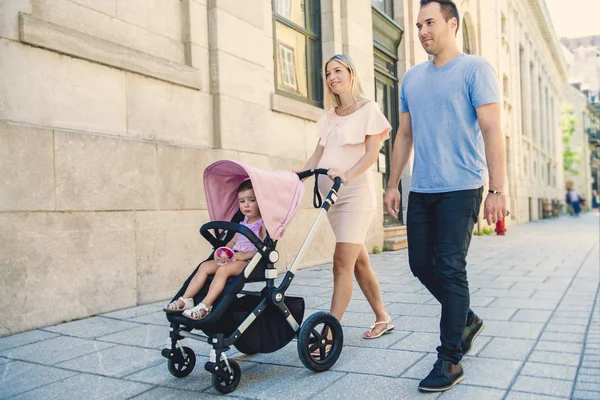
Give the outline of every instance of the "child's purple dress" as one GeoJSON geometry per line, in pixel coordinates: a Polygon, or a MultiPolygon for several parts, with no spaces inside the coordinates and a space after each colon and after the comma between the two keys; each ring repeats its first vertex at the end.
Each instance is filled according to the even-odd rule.
{"type": "MultiPolygon", "coordinates": [[[[256,248],[248,238],[242,234],[238,233],[235,245],[233,246],[232,250],[239,252],[248,252],[256,250],[256,248]]],[[[240,224],[250,229],[256,236],[260,238],[259,232],[263,224],[263,220],[264,219],[260,218],[252,224],[248,224],[249,217],[245,216],[243,221],[240,224]]]]}

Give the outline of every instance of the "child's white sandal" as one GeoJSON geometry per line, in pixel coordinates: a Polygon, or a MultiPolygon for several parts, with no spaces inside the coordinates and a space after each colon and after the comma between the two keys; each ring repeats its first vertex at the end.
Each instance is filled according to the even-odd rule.
{"type": "Polygon", "coordinates": [[[190,309],[183,312],[183,315],[188,318],[194,320],[200,320],[206,318],[212,310],[212,305],[211,307],[207,307],[204,303],[201,303],[190,309]],[[205,312],[204,316],[201,312],[202,311],[206,311],[205,312]]]}
{"type": "Polygon", "coordinates": [[[163,308],[163,311],[168,312],[179,312],[190,309],[194,307],[194,302],[193,298],[186,298],[180,297],[176,300],[175,300],[167,305],[167,306],[163,308]],[[179,304],[180,299],[184,304],[182,308],[179,304]]]}

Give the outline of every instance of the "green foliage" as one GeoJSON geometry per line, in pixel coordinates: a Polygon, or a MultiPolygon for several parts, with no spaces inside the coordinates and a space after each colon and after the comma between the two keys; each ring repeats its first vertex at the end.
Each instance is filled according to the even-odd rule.
{"type": "Polygon", "coordinates": [[[382,248],[382,251],[389,251],[389,247],[388,249],[387,245],[384,244],[382,248]]]}
{"type": "Polygon", "coordinates": [[[580,161],[580,150],[572,148],[572,136],[575,130],[576,118],[571,109],[565,109],[562,114],[561,119],[563,149],[563,167],[564,171],[576,176],[578,173],[576,166],[580,161]]]}
{"type": "Polygon", "coordinates": [[[476,236],[483,236],[483,232],[479,232],[476,228],[473,232],[473,235],[476,236]]]}
{"type": "Polygon", "coordinates": [[[492,227],[484,227],[482,231],[482,233],[486,235],[490,235],[493,234],[494,230],[492,227]]]}
{"type": "Polygon", "coordinates": [[[381,252],[378,246],[374,246],[373,250],[373,254],[379,254],[381,252]]]}

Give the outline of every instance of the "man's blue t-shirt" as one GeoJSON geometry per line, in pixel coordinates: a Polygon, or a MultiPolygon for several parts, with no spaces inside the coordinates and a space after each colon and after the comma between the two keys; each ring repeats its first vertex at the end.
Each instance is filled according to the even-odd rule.
{"type": "Polygon", "coordinates": [[[489,63],[481,57],[461,53],[447,64],[438,69],[434,64],[433,60],[420,64],[407,71],[403,79],[401,94],[401,112],[410,112],[412,123],[413,141],[415,152],[411,191],[423,193],[437,193],[473,189],[483,186],[487,169],[483,137],[477,119],[476,108],[486,104],[500,102],[498,83],[495,72],[489,63]]]}

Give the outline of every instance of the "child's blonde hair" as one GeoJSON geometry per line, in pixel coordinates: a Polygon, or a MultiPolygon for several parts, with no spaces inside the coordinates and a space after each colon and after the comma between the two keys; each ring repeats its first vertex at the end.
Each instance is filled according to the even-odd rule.
{"type": "Polygon", "coordinates": [[[328,110],[332,107],[337,107],[341,105],[341,101],[338,95],[333,93],[327,84],[326,75],[327,67],[330,62],[335,61],[343,65],[350,72],[351,80],[351,91],[353,98],[357,101],[366,97],[363,91],[359,76],[356,70],[356,66],[352,58],[345,54],[336,54],[325,63],[323,69],[323,77],[325,90],[324,91],[324,101],[325,109],[328,110]]]}

